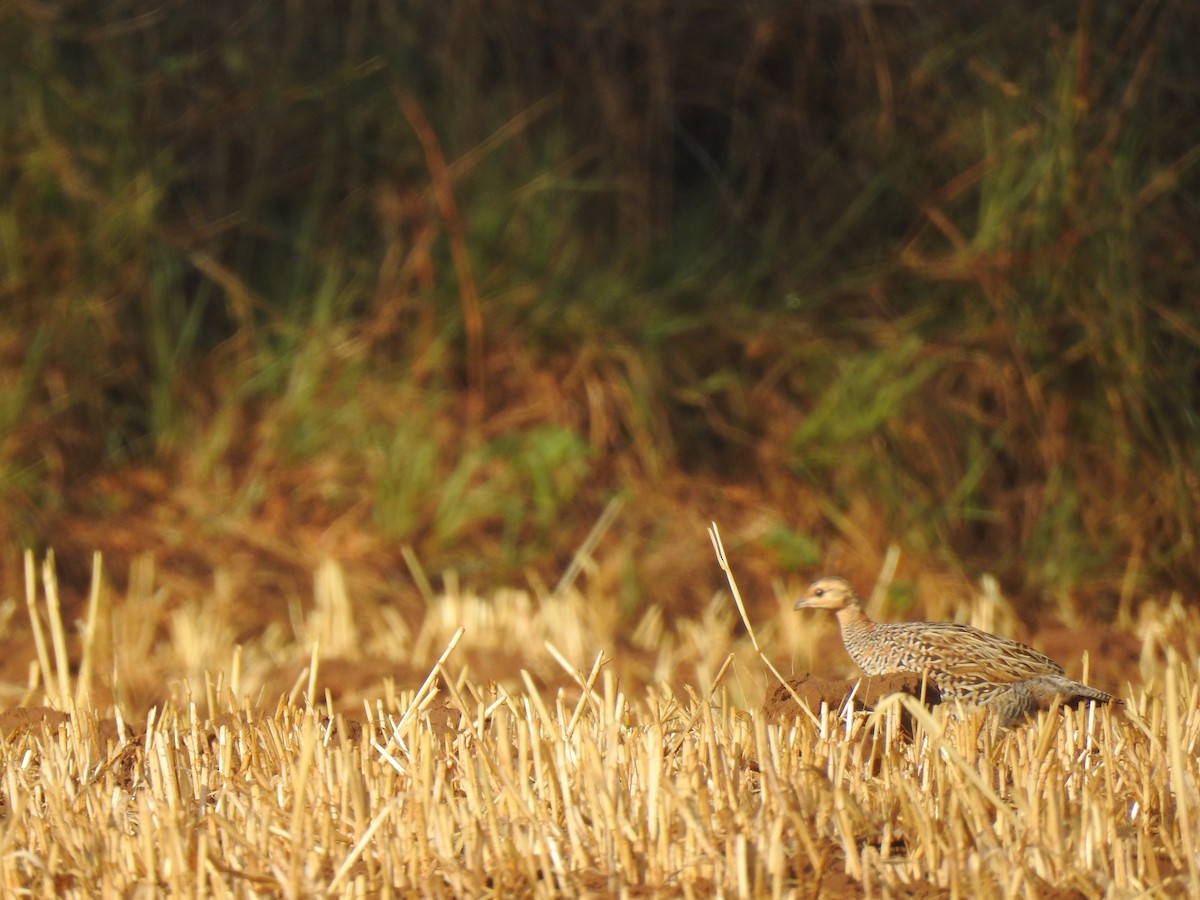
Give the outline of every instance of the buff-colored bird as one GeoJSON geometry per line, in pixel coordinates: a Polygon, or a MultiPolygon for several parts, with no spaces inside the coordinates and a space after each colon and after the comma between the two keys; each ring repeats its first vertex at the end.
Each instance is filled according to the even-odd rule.
{"type": "Polygon", "coordinates": [[[943,701],[960,702],[965,706],[982,706],[994,711],[1004,725],[1011,725],[1037,709],[1049,706],[1058,697],[1066,706],[1091,701],[1104,704],[1113,700],[1112,695],[1066,678],[1063,668],[1046,656],[1021,643],[960,624],[919,622],[884,624],[873,622],[863,609],[861,601],[848,581],[839,577],[824,577],[813,583],[794,609],[826,609],[836,612],[846,650],[868,677],[903,671],[922,674],[938,688],[943,701]]]}

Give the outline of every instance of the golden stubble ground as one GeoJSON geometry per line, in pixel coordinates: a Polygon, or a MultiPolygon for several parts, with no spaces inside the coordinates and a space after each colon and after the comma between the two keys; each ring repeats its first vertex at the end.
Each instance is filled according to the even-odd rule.
{"type": "MultiPolygon", "coordinates": [[[[325,568],[288,627],[239,645],[216,605],[163,611],[153,606],[154,584],[134,578],[127,596],[106,598],[100,580],[77,627],[64,627],[51,569],[30,562],[25,611],[13,600],[4,607],[9,632],[26,628],[35,659],[26,682],[6,682],[9,710],[0,717],[0,882],[7,893],[131,896],[815,896],[1112,897],[1200,895],[1200,702],[1194,646],[1199,630],[1194,613],[1177,602],[1143,614],[1143,656],[1120,691],[1123,707],[1059,711],[1005,733],[976,717],[956,718],[897,699],[870,713],[825,709],[781,719],[762,710],[762,696],[776,682],[747,639],[734,637],[736,614],[727,598],[670,625],[651,608],[631,633],[617,635],[603,601],[572,588],[540,597],[514,591],[483,598],[451,592],[433,597],[421,623],[357,619],[336,567],[325,568]],[[165,684],[169,699],[145,709],[134,699],[151,679],[165,684]],[[329,688],[356,665],[377,672],[373,682],[356,669],[351,687],[329,688]],[[299,659],[293,678],[281,691],[270,686],[299,659]],[[900,729],[901,704],[916,723],[910,736],[900,729]]],[[[783,616],[757,635],[763,652],[786,672],[836,668],[825,624],[783,616]]]]}

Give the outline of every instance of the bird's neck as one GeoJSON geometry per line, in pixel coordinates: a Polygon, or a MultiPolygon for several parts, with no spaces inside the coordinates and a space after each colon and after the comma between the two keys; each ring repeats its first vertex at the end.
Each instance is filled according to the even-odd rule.
{"type": "Polygon", "coordinates": [[[864,611],[861,606],[855,603],[838,610],[836,614],[842,633],[863,633],[870,632],[875,628],[875,624],[864,611]]]}

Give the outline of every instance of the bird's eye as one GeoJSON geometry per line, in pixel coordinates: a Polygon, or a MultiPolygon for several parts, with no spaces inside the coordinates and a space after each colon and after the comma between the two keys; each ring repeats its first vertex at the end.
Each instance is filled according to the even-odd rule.
{"type": "Polygon", "coordinates": [[[824,596],[825,590],[823,589],[816,589],[813,595],[819,598],[824,596]]]}

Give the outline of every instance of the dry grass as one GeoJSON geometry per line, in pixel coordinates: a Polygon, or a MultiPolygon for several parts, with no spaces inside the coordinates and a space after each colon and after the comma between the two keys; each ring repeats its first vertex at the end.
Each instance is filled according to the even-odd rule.
{"type": "MultiPolygon", "coordinates": [[[[978,720],[951,720],[913,708],[920,725],[911,741],[899,734],[897,709],[770,723],[754,701],[769,679],[750,642],[731,639],[728,600],[669,630],[652,610],[622,645],[604,604],[571,590],[537,599],[513,591],[485,601],[454,593],[432,598],[427,619],[411,632],[398,623],[357,621],[335,566],[320,573],[312,611],[297,610],[294,638],[268,637],[241,648],[212,639],[225,633],[220,611],[154,608],[152,585],[134,583],[126,600],[109,610],[99,578],[77,639],[63,627],[50,565],[37,575],[30,559],[27,606],[39,658],[23,700],[52,706],[4,716],[0,878],[4,890],[46,894],[187,895],[626,895],[644,893],[759,896],[920,895],[1043,897],[1051,886],[1086,896],[1200,895],[1200,698],[1194,659],[1156,650],[1160,622],[1198,634],[1196,617],[1176,601],[1147,622],[1141,687],[1125,689],[1126,707],[1043,715],[1029,727],[1001,734],[978,720]],[[322,647],[366,657],[385,643],[428,668],[417,690],[397,690],[384,678],[353,717],[340,713],[324,687],[322,647]],[[174,701],[128,719],[91,701],[140,670],[177,678],[174,701]],[[272,653],[308,658],[291,691],[273,707],[257,702],[272,653]],[[522,659],[519,675],[489,684],[462,661],[506,652],[522,659]],[[169,622],[158,641],[146,642],[133,631],[153,613],[169,622]],[[671,691],[685,673],[696,689],[671,691]],[[566,686],[545,688],[556,669],[566,686]]],[[[759,629],[766,655],[812,663],[793,619],[786,629],[759,629]]]]}

